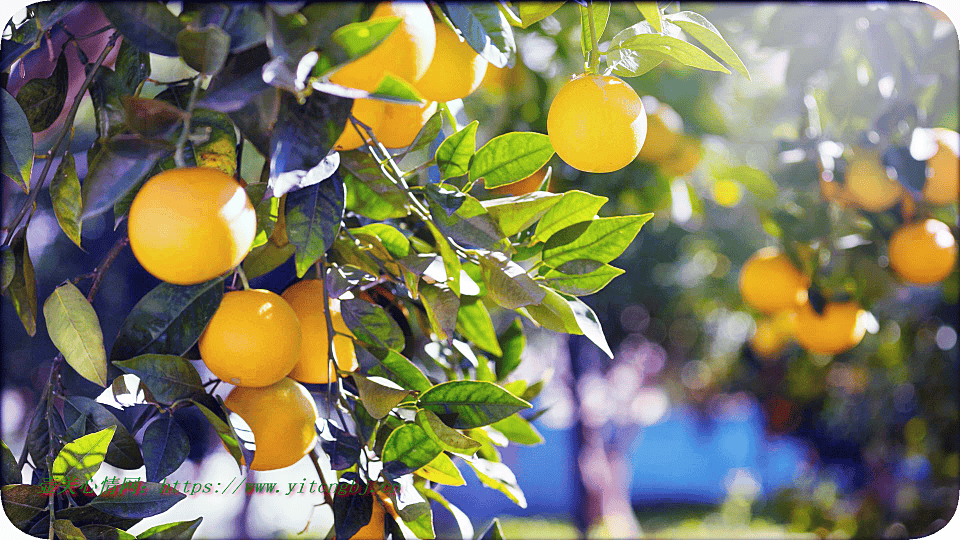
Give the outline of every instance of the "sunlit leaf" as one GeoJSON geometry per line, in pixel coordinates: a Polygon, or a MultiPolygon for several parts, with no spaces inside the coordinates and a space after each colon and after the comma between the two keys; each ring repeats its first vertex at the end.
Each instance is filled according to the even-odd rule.
{"type": "Polygon", "coordinates": [[[568,261],[579,259],[589,259],[604,263],[610,262],[624,252],[639,232],[641,227],[654,215],[650,213],[636,216],[622,216],[596,219],[579,223],[565,228],[550,237],[545,244],[543,254],[543,263],[555,267],[568,261]]]}
{"type": "Polygon", "coordinates": [[[417,411],[416,418],[417,424],[444,450],[460,454],[471,455],[482,446],[476,441],[454,429],[446,425],[435,413],[428,409],[421,409],[417,411]]]}
{"type": "Polygon", "coordinates": [[[353,378],[356,383],[361,401],[372,417],[379,420],[384,417],[410,394],[410,390],[405,390],[388,379],[380,377],[369,377],[359,374],[354,374],[353,378]]]}
{"type": "Polygon", "coordinates": [[[302,277],[310,266],[320,258],[332,245],[340,228],[345,202],[344,185],[340,175],[334,174],[328,178],[318,183],[288,194],[285,205],[287,235],[290,243],[296,247],[295,257],[297,276],[302,277]]]}
{"type": "Polygon", "coordinates": [[[414,474],[438,484],[454,486],[460,486],[465,485],[465,480],[456,466],[449,456],[442,452],[427,464],[415,471],[414,474]]]}
{"type": "Polygon", "coordinates": [[[490,382],[465,380],[442,383],[422,393],[417,402],[419,407],[430,410],[454,428],[465,429],[491,424],[520,410],[531,407],[529,403],[511,394],[502,388],[490,382]]]}
{"type": "Polygon", "coordinates": [[[547,2],[525,1],[516,3],[516,5],[521,21],[521,27],[525,29],[549,16],[562,6],[565,2],[561,1],[547,2]]]}
{"type": "Polygon", "coordinates": [[[95,432],[68,443],[62,448],[54,460],[51,470],[51,477],[59,483],[69,485],[76,480],[82,485],[89,481],[96,474],[104,460],[105,455],[115,431],[116,427],[109,427],[100,431],[95,432]]]}
{"type": "Polygon", "coordinates": [[[516,45],[513,32],[506,18],[500,11],[496,4],[492,3],[474,2],[476,3],[444,3],[442,7],[455,26],[461,31],[466,42],[479,54],[493,66],[501,68],[513,65],[516,54],[516,45]]]}
{"type": "Polygon", "coordinates": [[[418,424],[405,424],[393,432],[386,440],[381,455],[384,462],[398,461],[409,471],[418,469],[429,463],[442,452],[441,448],[418,424]]]}
{"type": "Polygon", "coordinates": [[[749,79],[749,72],[737,54],[724,39],[714,25],[701,15],[691,11],[682,11],[665,16],[664,20],[678,26],[729,65],[749,79]]]}
{"type": "Polygon", "coordinates": [[[85,378],[103,387],[107,385],[106,372],[106,353],[104,348],[102,331],[96,312],[80,291],[69,281],[56,288],[44,303],[43,311],[49,336],[51,340],[64,356],[66,362],[85,378]]]}
{"type": "Polygon", "coordinates": [[[79,247],[81,247],[81,232],[82,222],[80,218],[80,212],[82,207],[81,190],[72,153],[66,153],[51,182],[50,189],[50,195],[54,211],[59,224],[64,233],[79,247]]]}
{"type": "Polygon", "coordinates": [[[483,177],[486,188],[492,188],[516,182],[533,174],[546,164],[555,152],[547,135],[533,132],[511,132],[493,138],[477,151],[469,166],[469,181],[474,182],[483,177]]]}
{"type": "Polygon", "coordinates": [[[476,133],[479,126],[479,121],[473,121],[465,127],[445,139],[436,150],[435,159],[441,174],[442,179],[466,175],[469,171],[470,162],[476,152],[476,133]]]}
{"type": "Polygon", "coordinates": [[[607,202],[608,198],[576,190],[571,190],[563,194],[563,198],[548,211],[540,220],[536,228],[533,238],[533,242],[542,242],[547,240],[555,233],[571,225],[592,219],[600,208],[607,202]]]}

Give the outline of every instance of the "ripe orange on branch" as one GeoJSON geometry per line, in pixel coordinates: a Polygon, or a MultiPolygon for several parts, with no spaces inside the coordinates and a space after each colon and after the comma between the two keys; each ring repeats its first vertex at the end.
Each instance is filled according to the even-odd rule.
{"type": "Polygon", "coordinates": [[[949,227],[943,222],[933,219],[928,219],[920,222],[905,225],[892,234],[888,247],[890,264],[894,271],[905,281],[917,284],[930,284],[939,282],[949,276],[955,266],[958,252],[957,243],[949,227]]]}
{"type": "Polygon", "coordinates": [[[242,186],[232,177],[216,169],[198,168],[184,168],[165,171],[148,180],[134,198],[129,211],[128,226],[131,248],[136,258],[146,270],[161,280],[178,285],[190,285],[204,282],[223,274],[239,264],[251,249],[256,233],[256,216],[254,208],[242,186]]]}
{"type": "Polygon", "coordinates": [[[487,71],[488,63],[467,43],[445,24],[439,22],[435,23],[436,34],[436,50],[430,66],[416,85],[417,90],[428,100],[444,102],[466,97],[479,87],[487,71]]]}
{"type": "Polygon", "coordinates": [[[550,106],[547,122],[548,135],[557,154],[568,164],[583,171],[601,173],[616,171],[624,167],[636,158],[645,140],[647,127],[647,119],[643,105],[638,95],[629,84],[614,76],[584,74],[574,78],[563,86],[550,106]]]}
{"type": "Polygon", "coordinates": [[[809,303],[805,302],[797,309],[796,330],[796,340],[802,347],[811,352],[819,354],[838,354],[853,348],[860,343],[867,330],[863,320],[865,313],[863,309],[854,302],[835,302],[827,303],[822,314],[818,314],[809,303]]]}
{"type": "MultiPolygon", "coordinates": [[[[300,382],[316,384],[325,384],[332,380],[336,380],[336,371],[329,359],[329,340],[326,317],[323,307],[324,298],[323,281],[308,279],[297,282],[286,289],[281,296],[290,304],[300,322],[302,339],[297,363],[288,376],[300,382]]],[[[359,367],[352,338],[336,335],[333,339],[336,364],[341,370],[354,371],[359,367]]],[[[351,335],[339,310],[339,302],[333,298],[330,302],[331,320],[333,331],[351,335]]]]}
{"type": "Polygon", "coordinates": [[[809,279],[798,269],[793,264],[786,255],[771,247],[759,249],[744,265],[739,276],[739,288],[744,302],[761,312],[770,313],[792,309],[806,301],[809,279]]]}
{"type": "Polygon", "coordinates": [[[933,130],[936,135],[938,148],[936,154],[927,161],[926,180],[923,190],[924,200],[936,205],[957,204],[960,193],[960,135],[954,131],[938,128],[933,130]]]}

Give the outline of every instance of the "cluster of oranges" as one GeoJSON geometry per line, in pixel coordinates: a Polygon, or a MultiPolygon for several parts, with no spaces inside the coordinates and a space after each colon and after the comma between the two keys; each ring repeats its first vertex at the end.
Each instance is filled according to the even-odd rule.
{"type": "MultiPolygon", "coordinates": [[[[304,456],[314,446],[317,411],[313,400],[300,382],[322,384],[334,380],[337,374],[328,357],[328,338],[322,281],[305,279],[288,287],[282,296],[263,289],[228,291],[200,338],[199,347],[203,361],[214,375],[235,386],[224,402],[250,426],[258,446],[251,469],[268,470],[289,466],[304,456]]],[[[165,171],[148,180],[132,202],[129,215],[130,247],[143,267],[161,280],[180,285],[192,285],[207,281],[234,269],[250,251],[256,232],[256,212],[239,181],[215,169],[188,168],[165,171]]],[[[333,340],[337,367],[350,372],[358,368],[353,342],[335,300],[330,301],[332,325],[337,334],[333,340]]]]}
{"type": "MultiPolygon", "coordinates": [[[[837,354],[855,347],[864,336],[863,311],[855,302],[828,302],[819,315],[808,300],[809,278],[796,268],[787,256],[773,248],[763,248],[745,263],[740,275],[739,285],[743,302],[765,315],[758,324],[750,344],[756,352],[764,356],[776,356],[792,338],[812,353],[837,354]]],[[[902,282],[917,285],[929,285],[941,282],[953,272],[958,253],[956,240],[948,225],[935,218],[909,220],[892,233],[888,241],[887,254],[891,270],[902,282]]],[[[842,187],[821,177],[821,193],[826,200],[870,212],[885,211],[901,201],[906,207],[913,202],[909,195],[882,165],[877,152],[861,149],[856,154],[848,170],[842,187]]],[[[927,162],[925,184],[922,192],[925,202],[932,205],[957,204],[960,187],[958,152],[960,137],[954,132],[937,129],[938,150],[927,162]]]]}

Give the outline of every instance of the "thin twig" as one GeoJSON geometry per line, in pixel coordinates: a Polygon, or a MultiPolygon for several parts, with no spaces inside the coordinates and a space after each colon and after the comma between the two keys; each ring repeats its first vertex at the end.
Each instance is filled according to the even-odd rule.
{"type": "Polygon", "coordinates": [[[124,234],[114,245],[101,263],[94,272],[93,279],[87,297],[88,302],[92,302],[97,293],[104,275],[119,254],[129,243],[129,236],[124,234]]]}
{"type": "Polygon", "coordinates": [[[184,168],[186,165],[183,154],[185,145],[191,129],[192,117],[201,82],[202,74],[194,80],[186,110],[187,114],[183,122],[183,128],[179,135],[176,146],[174,157],[175,162],[178,168],[184,168]]]}
{"type": "Polygon", "coordinates": [[[309,455],[320,480],[323,490],[325,502],[332,507],[333,505],[333,500],[321,468],[319,462],[319,453],[317,450],[316,445],[311,450],[309,455]]]}

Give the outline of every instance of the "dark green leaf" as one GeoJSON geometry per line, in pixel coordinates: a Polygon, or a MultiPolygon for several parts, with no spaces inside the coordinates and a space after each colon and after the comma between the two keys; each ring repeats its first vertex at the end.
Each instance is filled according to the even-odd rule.
{"type": "Polygon", "coordinates": [[[499,491],[505,494],[509,498],[522,508],[526,508],[526,501],[525,496],[518,484],[515,476],[508,466],[502,463],[498,463],[477,457],[465,458],[466,462],[473,468],[481,482],[486,486],[499,491]]]}
{"type": "Polygon", "coordinates": [[[513,32],[506,18],[500,11],[497,5],[493,3],[475,2],[477,3],[446,3],[442,5],[444,10],[457,29],[461,31],[466,42],[479,54],[492,65],[500,68],[513,65],[516,53],[516,45],[513,32]]]}
{"type": "Polygon", "coordinates": [[[356,383],[361,401],[366,409],[372,417],[379,420],[384,417],[410,394],[410,390],[405,390],[390,380],[380,377],[369,377],[359,374],[354,374],[353,378],[356,383]]]}
{"type": "Polygon", "coordinates": [[[398,461],[411,471],[418,469],[429,463],[442,452],[442,448],[417,424],[405,424],[397,429],[387,438],[381,455],[384,462],[398,461]]]}
{"type": "Polygon", "coordinates": [[[405,343],[404,335],[397,323],[379,306],[360,299],[355,298],[341,301],[341,313],[345,323],[357,339],[376,348],[393,350],[398,352],[403,350],[405,343]]]}
{"type": "Polygon", "coordinates": [[[28,120],[26,115],[16,99],[4,89],[0,89],[0,111],[2,115],[0,122],[4,128],[0,137],[0,172],[10,178],[26,192],[28,193],[34,159],[34,152],[33,139],[28,120]]]}
{"type": "Polygon", "coordinates": [[[624,273],[621,269],[605,264],[590,260],[584,260],[580,259],[562,264],[559,268],[564,269],[573,263],[584,261],[584,266],[594,268],[584,273],[565,273],[557,269],[552,269],[545,274],[543,283],[548,286],[558,291],[575,296],[580,296],[592,294],[602,289],[613,279],[624,273]]]}
{"type": "Polygon", "coordinates": [[[468,125],[445,139],[436,150],[435,159],[441,174],[442,179],[466,175],[469,171],[470,162],[476,152],[476,133],[479,126],[479,121],[473,121],[468,125]]]}
{"type": "Polygon", "coordinates": [[[288,194],[285,208],[288,241],[296,247],[295,259],[297,276],[302,278],[309,267],[321,257],[333,243],[340,228],[345,203],[343,182],[340,176],[335,173],[327,179],[303,189],[288,194]]]}
{"type": "Polygon", "coordinates": [[[460,300],[459,310],[456,317],[456,330],[477,347],[497,356],[502,355],[502,351],[497,339],[496,333],[489,313],[481,300],[475,297],[463,296],[460,300]]]}
{"type": "Polygon", "coordinates": [[[339,28],[330,37],[345,50],[352,60],[370,52],[384,41],[402,21],[401,17],[392,16],[352,23],[339,28]]]}
{"type": "Polygon", "coordinates": [[[497,430],[513,442],[525,445],[536,445],[543,444],[544,440],[542,436],[531,423],[518,415],[515,414],[492,424],[490,427],[497,430]]]}
{"type": "MultiPolygon", "coordinates": [[[[83,529],[88,525],[103,525],[115,527],[121,529],[126,529],[131,527],[141,520],[138,518],[122,518],[108,514],[88,505],[78,507],[69,507],[56,511],[56,518],[61,519],[68,519],[77,526],[83,529]]],[[[118,540],[123,540],[127,538],[121,536],[118,540]]]]}
{"type": "Polygon", "coordinates": [[[701,15],[691,11],[683,11],[665,16],[665,20],[678,26],[684,31],[702,44],[722,60],[749,79],[749,72],[737,54],[723,38],[714,25],[701,15]]]}
{"type": "Polygon", "coordinates": [[[295,246],[289,243],[282,247],[278,247],[272,242],[269,241],[255,248],[249,253],[242,263],[245,274],[250,279],[264,275],[279,267],[293,256],[296,250],[295,246]]]}
{"type": "Polygon", "coordinates": [[[3,252],[3,269],[4,281],[7,285],[5,291],[10,297],[16,311],[28,335],[35,336],[38,311],[36,284],[34,268],[29,255],[29,251],[26,240],[26,228],[22,228],[14,237],[9,250],[3,252]]]}
{"type": "Polygon", "coordinates": [[[114,516],[126,518],[145,518],[165,512],[187,496],[166,485],[153,482],[140,482],[138,492],[133,489],[122,491],[119,495],[107,496],[101,495],[93,499],[89,504],[93,508],[114,516]]]}
{"type": "Polygon", "coordinates": [[[2,490],[2,504],[4,512],[12,524],[23,530],[35,516],[42,512],[47,511],[49,496],[43,493],[44,489],[38,485],[27,485],[18,484],[14,485],[3,485],[2,490]]]}
{"type": "MultiPolygon", "coordinates": [[[[206,90],[197,102],[199,106],[225,112],[237,112],[247,106],[258,114],[250,115],[250,121],[246,126],[261,123],[255,119],[269,108],[256,107],[253,98],[271,88],[262,78],[262,67],[271,59],[268,48],[261,44],[250,49],[230,55],[221,69],[212,77],[206,90]]],[[[268,128],[273,122],[263,121],[262,125],[258,125],[258,132],[268,128]]],[[[262,153],[266,150],[266,144],[255,144],[262,153]]],[[[247,130],[241,127],[241,131],[246,134],[247,130]]],[[[246,114],[241,116],[248,118],[246,114]]]]}
{"type": "Polygon", "coordinates": [[[106,387],[106,353],[104,348],[102,332],[96,312],[80,291],[69,281],[56,288],[44,303],[43,311],[50,339],[63,355],[66,361],[78,374],[102,387],[106,387]]]}
{"type": "Polygon", "coordinates": [[[607,198],[576,190],[572,190],[563,194],[563,198],[548,211],[540,220],[536,228],[533,238],[533,242],[542,242],[547,240],[555,233],[571,225],[592,219],[607,200],[607,198]]]}
{"type": "Polygon", "coordinates": [[[80,218],[80,213],[82,206],[81,189],[76,170],[74,158],[72,153],[67,153],[61,162],[51,182],[50,191],[52,206],[59,224],[64,233],[79,247],[81,247],[81,234],[82,222],[80,218]]]}
{"type": "MultiPolygon", "coordinates": [[[[374,504],[379,504],[369,492],[363,495],[353,494],[343,496],[339,495],[333,497],[332,509],[334,520],[334,531],[337,538],[353,538],[360,529],[370,523],[374,504]]],[[[348,472],[340,479],[341,485],[345,482],[353,482],[363,486],[362,480],[354,473],[348,472]]],[[[362,486],[358,492],[364,492],[362,486]]],[[[374,532],[375,536],[383,533],[374,532]]]]}
{"type": "Polygon", "coordinates": [[[636,216],[622,216],[607,218],[600,218],[572,225],[551,236],[544,245],[543,260],[545,264],[555,267],[568,261],[579,259],[589,259],[604,263],[608,263],[623,253],[639,232],[641,227],[654,215],[650,213],[636,216]]]}
{"type": "Polygon", "coordinates": [[[522,267],[505,256],[494,251],[481,256],[480,261],[483,272],[483,279],[488,291],[487,296],[501,306],[508,309],[513,309],[542,302],[545,294],[540,287],[526,272],[522,267]]]}
{"type": "Polygon", "coordinates": [[[462,434],[458,431],[448,426],[433,412],[427,409],[419,409],[416,415],[416,422],[427,434],[431,438],[444,450],[465,455],[471,455],[477,451],[481,445],[476,441],[462,434]]]}
{"type": "Polygon", "coordinates": [[[554,150],[547,135],[533,132],[511,132],[493,138],[477,151],[469,166],[469,178],[472,183],[483,177],[486,188],[493,188],[516,182],[533,174],[546,164],[554,154],[554,150]]]}
{"type": "Polygon", "coordinates": [[[93,524],[81,526],[79,530],[87,540],[137,540],[135,536],[121,529],[109,525],[93,524]]]}
{"type": "Polygon", "coordinates": [[[179,55],[176,38],[183,27],[177,18],[161,2],[103,2],[99,4],[105,15],[123,36],[143,51],[164,56],[175,57],[179,55]]]}
{"type": "Polygon", "coordinates": [[[184,521],[164,524],[152,527],[141,533],[137,536],[137,540],[190,540],[201,522],[203,518],[201,517],[191,521],[184,521]]]}
{"type": "Polygon", "coordinates": [[[81,485],[85,484],[96,474],[104,460],[107,449],[114,435],[116,428],[111,426],[68,443],[60,450],[51,467],[51,478],[61,484],[71,485],[74,480],[79,481],[81,485]]]}
{"type": "Polygon", "coordinates": [[[496,359],[496,373],[498,381],[502,381],[519,366],[521,360],[521,356],[526,344],[525,336],[522,331],[522,324],[519,319],[514,319],[510,326],[499,337],[500,346],[503,351],[502,355],[496,359]]]}
{"type": "Polygon", "coordinates": [[[181,286],[163,282],[148,293],[136,304],[124,322],[111,351],[111,360],[124,360],[146,353],[182,356],[197,342],[207,323],[216,311],[223,296],[223,278],[217,278],[197,285],[181,286]]]}
{"type": "Polygon", "coordinates": [[[2,446],[2,463],[0,463],[0,475],[3,485],[14,484],[18,484],[22,482],[22,474],[16,458],[5,442],[0,442],[2,446]]]}
{"type": "Polygon", "coordinates": [[[83,414],[88,417],[87,431],[90,432],[115,427],[115,432],[106,453],[105,461],[109,464],[123,469],[134,470],[144,465],[139,446],[136,441],[126,428],[106,407],[90,398],[82,396],[70,396],[65,399],[63,409],[63,420],[68,425],[73,425],[83,414]]]}
{"type": "Polygon", "coordinates": [[[82,185],[83,218],[87,218],[101,213],[108,209],[127,192],[150,172],[156,162],[163,156],[172,150],[168,144],[142,138],[138,135],[117,135],[108,140],[100,149],[90,164],[82,185]]]}
{"type": "Polygon", "coordinates": [[[451,381],[437,385],[421,394],[417,403],[419,407],[430,410],[435,413],[449,425],[458,429],[466,429],[488,425],[523,409],[530,408],[530,404],[493,383],[481,381],[451,381]]]}
{"type": "Polygon", "coordinates": [[[178,356],[157,354],[145,354],[126,361],[115,361],[114,364],[123,371],[137,376],[148,389],[155,399],[161,403],[172,403],[181,399],[185,399],[198,392],[203,392],[202,382],[199,374],[190,362],[178,356]]]}
{"type": "Polygon", "coordinates": [[[224,64],[230,51],[230,36],[222,29],[212,24],[199,29],[185,28],[177,34],[176,43],[180,56],[187,65],[200,73],[209,74],[216,73],[224,64]]]}
{"type": "Polygon", "coordinates": [[[382,376],[391,380],[410,390],[423,391],[430,387],[431,383],[419,368],[409,360],[399,353],[389,349],[379,360],[380,364],[372,367],[369,372],[374,375],[382,376]]]}
{"type": "Polygon", "coordinates": [[[167,476],[177,470],[187,457],[190,451],[189,438],[172,414],[163,414],[148,425],[143,434],[142,450],[146,469],[146,477],[147,481],[155,482],[165,480],[167,476]]]}
{"type": "Polygon", "coordinates": [[[358,462],[360,455],[362,446],[358,437],[352,435],[348,432],[341,430],[331,422],[326,423],[334,440],[321,439],[321,446],[324,452],[328,454],[330,460],[331,468],[335,470],[343,470],[351,467],[358,462]]]}
{"type": "Polygon", "coordinates": [[[484,207],[498,225],[501,231],[507,236],[511,236],[525,230],[543,217],[551,208],[562,200],[564,195],[538,191],[519,196],[503,197],[489,200],[482,203],[484,207]]]}
{"type": "Polygon", "coordinates": [[[62,53],[58,59],[57,64],[52,74],[47,78],[32,79],[23,86],[18,92],[16,98],[27,118],[32,132],[40,132],[49,128],[62,113],[66,99],[69,81],[68,66],[66,55],[62,53]]]}
{"type": "Polygon", "coordinates": [[[533,1],[526,1],[517,3],[517,7],[521,21],[521,27],[525,29],[549,16],[565,3],[564,1],[545,2],[533,1]]]}

